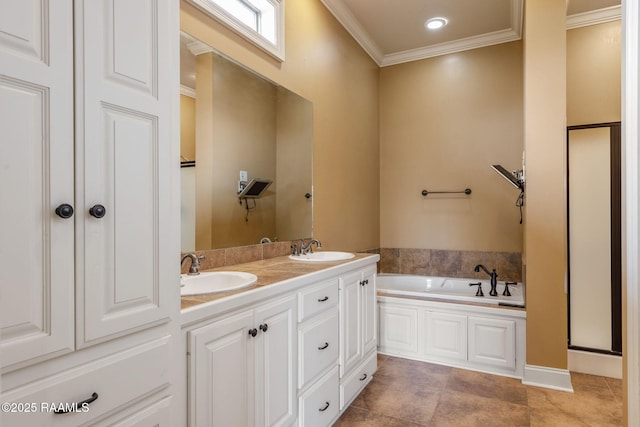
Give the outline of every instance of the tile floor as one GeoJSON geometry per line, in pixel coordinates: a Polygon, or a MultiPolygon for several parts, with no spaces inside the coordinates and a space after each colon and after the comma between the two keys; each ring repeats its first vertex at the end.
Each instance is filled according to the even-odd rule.
{"type": "Polygon", "coordinates": [[[339,427],[350,426],[402,427],[421,426],[472,426],[511,427],[522,426],[545,427],[600,426],[622,426],[622,380],[577,373],[571,373],[574,393],[570,393],[523,385],[520,380],[388,356],[378,355],[378,370],[371,382],[356,399],[334,426],[339,427]]]}

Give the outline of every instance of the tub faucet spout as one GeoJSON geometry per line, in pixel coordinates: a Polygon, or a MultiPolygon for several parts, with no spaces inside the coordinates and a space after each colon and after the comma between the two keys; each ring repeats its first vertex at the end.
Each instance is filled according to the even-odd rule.
{"type": "Polygon", "coordinates": [[[489,294],[492,296],[497,296],[498,294],[496,289],[497,285],[497,279],[498,273],[497,275],[496,269],[493,269],[491,273],[484,265],[480,264],[479,264],[475,266],[474,271],[479,273],[480,269],[481,269],[489,275],[491,279],[490,284],[491,284],[491,288],[489,294]]]}

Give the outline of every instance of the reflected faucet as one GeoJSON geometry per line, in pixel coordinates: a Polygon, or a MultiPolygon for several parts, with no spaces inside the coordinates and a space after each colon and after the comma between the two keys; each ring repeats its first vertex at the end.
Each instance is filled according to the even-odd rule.
{"type": "Polygon", "coordinates": [[[182,267],[187,259],[191,259],[191,264],[189,270],[188,275],[197,275],[201,273],[199,272],[200,266],[200,260],[205,258],[204,257],[204,256],[199,257],[192,253],[189,253],[185,254],[181,261],[181,267],[182,267]]]}
{"type": "Polygon", "coordinates": [[[259,243],[262,244],[268,243],[272,243],[272,241],[267,237],[263,237],[260,241],[259,243]]]}
{"type": "Polygon", "coordinates": [[[491,273],[484,265],[480,264],[479,264],[474,267],[474,271],[479,272],[481,268],[484,271],[489,275],[491,279],[490,284],[491,284],[491,288],[489,294],[492,296],[497,296],[497,289],[496,291],[497,283],[497,276],[496,269],[493,269],[491,273]]]}

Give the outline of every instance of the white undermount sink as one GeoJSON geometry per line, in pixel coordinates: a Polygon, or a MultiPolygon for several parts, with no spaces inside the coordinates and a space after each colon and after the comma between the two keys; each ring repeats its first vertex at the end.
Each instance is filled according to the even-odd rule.
{"type": "Polygon", "coordinates": [[[193,295],[222,292],[239,289],[250,286],[257,282],[257,276],[251,273],[228,271],[217,271],[215,272],[203,272],[197,275],[189,275],[185,274],[181,275],[181,288],[180,290],[181,296],[193,295]]]}
{"type": "Polygon", "coordinates": [[[289,258],[297,261],[310,262],[323,262],[338,261],[350,259],[355,257],[355,254],[347,252],[333,251],[323,251],[319,252],[315,252],[302,255],[290,255],[289,258]]]}

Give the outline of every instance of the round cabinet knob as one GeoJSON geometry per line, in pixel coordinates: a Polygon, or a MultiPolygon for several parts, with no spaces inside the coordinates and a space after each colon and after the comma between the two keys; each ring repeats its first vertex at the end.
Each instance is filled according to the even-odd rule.
{"type": "Polygon", "coordinates": [[[261,324],[259,327],[260,330],[264,332],[266,332],[268,329],[268,324],[264,323],[266,324],[261,324]]]}
{"type": "Polygon", "coordinates": [[[64,219],[67,219],[73,216],[74,211],[72,206],[68,204],[65,203],[60,205],[55,209],[55,213],[60,217],[64,219]]]}
{"type": "Polygon", "coordinates": [[[257,329],[253,328],[248,331],[249,336],[256,337],[257,333],[257,329]]]}
{"type": "Polygon", "coordinates": [[[106,215],[106,210],[104,206],[99,204],[96,204],[89,209],[89,214],[94,217],[97,218],[102,218],[106,215]]]}
{"type": "Polygon", "coordinates": [[[304,197],[307,199],[309,199],[313,196],[309,193],[305,193],[304,197]]]}

